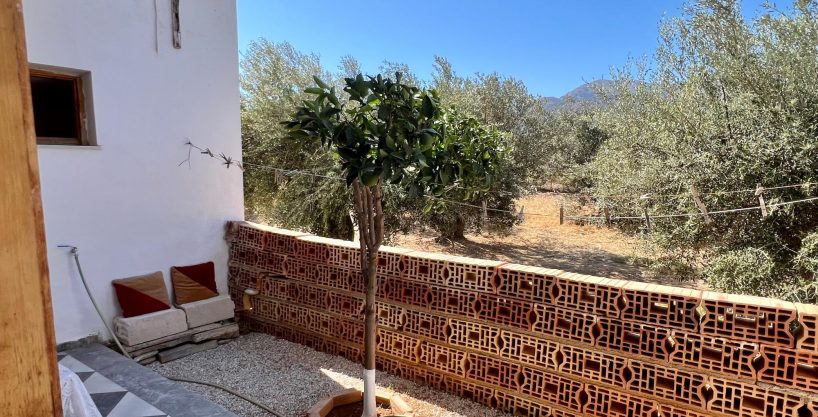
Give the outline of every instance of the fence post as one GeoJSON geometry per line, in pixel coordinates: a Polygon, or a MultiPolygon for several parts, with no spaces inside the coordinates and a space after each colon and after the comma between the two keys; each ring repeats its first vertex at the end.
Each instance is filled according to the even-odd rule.
{"type": "Polygon", "coordinates": [[[764,188],[760,185],[762,184],[757,184],[757,190],[756,188],[755,194],[758,198],[759,204],[761,211],[762,217],[767,217],[768,213],[763,195],[764,188]]]}
{"type": "Polygon", "coordinates": [[[564,205],[561,201],[559,211],[559,224],[562,225],[564,224],[564,205]]]}

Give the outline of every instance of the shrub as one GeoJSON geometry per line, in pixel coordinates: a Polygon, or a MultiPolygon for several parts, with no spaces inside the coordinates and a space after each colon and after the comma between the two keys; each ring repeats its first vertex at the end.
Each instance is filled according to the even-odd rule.
{"type": "Polygon", "coordinates": [[[759,296],[776,297],[782,294],[782,282],[777,282],[774,272],[776,268],[773,259],[766,251],[756,248],[747,248],[738,250],[728,251],[718,256],[705,268],[704,275],[706,280],[711,287],[718,291],[733,293],[742,293],[759,296]]]}

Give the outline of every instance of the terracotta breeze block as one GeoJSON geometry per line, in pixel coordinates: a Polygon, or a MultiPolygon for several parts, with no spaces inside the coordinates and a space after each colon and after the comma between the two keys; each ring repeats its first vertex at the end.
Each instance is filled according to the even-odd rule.
{"type": "Polygon", "coordinates": [[[534,304],[534,321],[531,327],[532,331],[542,334],[591,345],[595,344],[594,328],[597,322],[596,316],[589,314],[562,309],[557,307],[539,304],[534,304]]]}
{"type": "Polygon", "coordinates": [[[377,346],[378,352],[395,357],[407,362],[414,363],[418,362],[420,358],[420,341],[419,339],[408,336],[386,329],[378,329],[377,346]]]}
{"type": "Polygon", "coordinates": [[[424,337],[441,341],[447,341],[451,332],[447,319],[431,313],[419,311],[412,309],[405,310],[405,322],[403,327],[403,331],[410,334],[424,337]]]}
{"type": "Polygon", "coordinates": [[[328,264],[330,249],[335,241],[336,240],[317,236],[309,235],[296,238],[295,252],[291,256],[301,260],[324,265],[328,264]]]}
{"type": "Polygon", "coordinates": [[[381,288],[381,292],[386,299],[396,302],[427,309],[430,307],[430,288],[428,284],[417,282],[403,280],[399,278],[387,278],[381,288]]]}
{"type": "Polygon", "coordinates": [[[453,318],[449,320],[450,332],[448,343],[455,346],[471,348],[483,352],[497,354],[499,349],[498,346],[498,339],[500,335],[500,329],[496,327],[476,322],[457,319],[453,318]]]}
{"type": "Polygon", "coordinates": [[[790,330],[793,322],[797,321],[797,312],[793,303],[765,298],[705,292],[702,297],[702,304],[707,312],[701,323],[701,333],[738,340],[790,347],[795,347],[795,339],[790,330]]]}
{"type": "Polygon", "coordinates": [[[804,304],[798,303],[796,307],[799,317],[799,322],[801,326],[797,343],[799,349],[811,351],[818,351],[818,305],[804,304]]]}
{"type": "Polygon", "coordinates": [[[711,378],[711,383],[713,390],[713,398],[709,404],[709,411],[725,415],[743,417],[788,417],[799,416],[798,409],[802,407],[804,400],[796,395],[782,392],[773,391],[767,388],[718,378],[711,378]]]}
{"type": "Polygon", "coordinates": [[[428,296],[426,299],[428,307],[433,311],[473,318],[478,315],[477,304],[478,296],[476,293],[467,291],[442,287],[426,287],[428,290],[428,296]]]}
{"type": "Polygon", "coordinates": [[[632,372],[632,377],[626,386],[630,392],[678,402],[692,407],[696,407],[705,410],[707,406],[707,378],[700,374],[663,365],[657,365],[639,361],[629,360],[628,365],[632,372]]]}
{"type": "Polygon", "coordinates": [[[553,304],[563,308],[582,311],[600,316],[615,318],[619,317],[619,303],[622,296],[621,288],[628,282],[611,279],[564,272],[557,275],[555,279],[553,304]]]}
{"type": "Polygon", "coordinates": [[[376,301],[376,313],[379,327],[395,330],[401,330],[403,327],[406,319],[404,309],[403,307],[376,301]]]}
{"type": "Polygon", "coordinates": [[[668,359],[669,353],[667,346],[667,341],[670,336],[670,330],[632,322],[624,322],[616,319],[600,318],[598,322],[598,334],[595,345],[608,350],[617,351],[633,355],[637,355],[664,361],[668,359]]]}
{"type": "Polygon", "coordinates": [[[623,305],[620,316],[621,320],[633,321],[645,324],[652,324],[658,326],[697,332],[699,328],[699,320],[696,314],[696,310],[700,300],[702,292],[697,290],[669,287],[660,285],[630,282],[622,287],[623,305]]]}
{"type": "Polygon", "coordinates": [[[363,310],[363,299],[346,294],[333,291],[328,291],[328,298],[326,307],[330,312],[347,317],[362,318],[361,314],[363,310]]]}
{"type": "Polygon", "coordinates": [[[546,405],[536,402],[511,394],[501,391],[496,391],[495,396],[495,403],[497,408],[515,416],[526,417],[552,417],[552,408],[546,405]]]}
{"type": "Polygon", "coordinates": [[[484,385],[472,383],[467,381],[451,378],[446,378],[444,384],[444,389],[449,392],[466,399],[490,406],[494,405],[495,399],[495,389],[484,385]]]}
{"type": "Polygon", "coordinates": [[[465,365],[466,353],[460,350],[454,349],[447,346],[422,340],[420,352],[420,362],[433,369],[450,374],[457,375],[463,377],[466,370],[465,365]]]}
{"type": "Polygon", "coordinates": [[[494,293],[494,281],[498,268],[505,262],[476,259],[464,257],[451,257],[446,260],[443,270],[441,272],[446,285],[450,287],[485,293],[494,293]]]}
{"type": "Polygon", "coordinates": [[[788,348],[771,346],[762,346],[762,353],[765,360],[764,366],[759,372],[759,381],[798,389],[818,394],[818,352],[792,349],[788,348]]]}
{"type": "Polygon", "coordinates": [[[474,304],[478,318],[490,323],[494,323],[526,330],[529,330],[534,321],[533,311],[534,303],[514,299],[499,297],[491,295],[480,294],[477,300],[474,304]]]}
{"type": "Polygon", "coordinates": [[[520,378],[521,366],[511,362],[489,357],[483,355],[469,352],[466,358],[467,378],[494,386],[512,390],[517,390],[520,383],[520,378]]]}
{"type": "Polygon", "coordinates": [[[516,264],[504,264],[498,268],[498,272],[494,281],[494,285],[497,294],[504,296],[548,304],[552,304],[552,288],[554,284],[555,276],[563,271],[516,264]]]}
{"type": "Polygon", "coordinates": [[[297,244],[297,238],[305,236],[309,236],[309,234],[266,226],[258,225],[254,225],[257,227],[264,233],[262,250],[273,252],[283,255],[290,255],[295,253],[295,248],[297,244]]]}
{"type": "Polygon", "coordinates": [[[403,256],[403,268],[401,277],[406,280],[410,280],[419,281],[436,285],[445,285],[446,279],[444,276],[444,270],[446,270],[446,261],[454,256],[433,253],[417,252],[413,252],[403,256]]]}
{"type": "Polygon", "coordinates": [[[630,381],[632,373],[628,368],[628,360],[614,355],[568,345],[562,345],[559,351],[562,359],[558,369],[562,373],[572,375],[603,384],[612,385],[620,387],[624,387],[630,381]]]}
{"type": "Polygon", "coordinates": [[[534,368],[524,367],[519,378],[519,391],[523,394],[544,400],[549,403],[572,410],[579,412],[582,410],[582,400],[583,385],[581,382],[534,368]]]}
{"type": "Polygon", "coordinates": [[[328,249],[328,253],[327,264],[341,268],[359,270],[361,266],[360,259],[360,245],[350,241],[338,240],[333,239],[327,247],[328,249]]]}
{"type": "Polygon", "coordinates": [[[654,408],[654,404],[652,401],[640,398],[623,392],[619,392],[614,390],[591,384],[585,384],[585,392],[587,399],[583,411],[586,415],[601,417],[623,417],[652,416],[651,412],[654,408]]]}
{"type": "Polygon", "coordinates": [[[512,331],[502,330],[498,341],[499,349],[499,355],[505,358],[519,361],[526,364],[539,366],[556,371],[560,363],[558,354],[560,346],[558,343],[540,338],[512,331]]]}
{"type": "Polygon", "coordinates": [[[412,250],[401,248],[382,246],[379,251],[376,270],[378,275],[386,277],[393,277],[400,278],[405,267],[404,260],[405,256],[413,252],[412,250]]]}
{"type": "Polygon", "coordinates": [[[677,364],[715,373],[725,373],[733,376],[750,380],[756,380],[756,368],[754,364],[761,360],[758,344],[729,340],[705,335],[689,334],[679,331],[673,331],[670,339],[669,356],[668,360],[673,365],[677,364]]]}

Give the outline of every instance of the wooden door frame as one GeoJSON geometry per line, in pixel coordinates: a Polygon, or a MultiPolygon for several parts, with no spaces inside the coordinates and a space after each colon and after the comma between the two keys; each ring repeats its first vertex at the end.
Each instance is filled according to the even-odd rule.
{"type": "Polygon", "coordinates": [[[36,141],[34,128],[27,55],[21,0],[0,0],[0,165],[0,266],[0,409],[4,416],[23,417],[62,416],[60,389],[56,358],[56,349],[42,211],[36,141]]]}

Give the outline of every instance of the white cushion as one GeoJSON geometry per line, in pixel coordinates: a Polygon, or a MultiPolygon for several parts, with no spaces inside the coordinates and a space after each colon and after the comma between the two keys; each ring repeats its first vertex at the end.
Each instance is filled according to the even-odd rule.
{"type": "Polygon", "coordinates": [[[133,346],[145,342],[161,338],[188,330],[185,313],[181,310],[174,308],[127,318],[117,316],[114,320],[114,330],[116,334],[123,343],[129,346],[133,346]]]}
{"type": "Polygon", "coordinates": [[[229,319],[234,317],[235,305],[228,295],[222,295],[190,303],[179,305],[179,308],[183,310],[186,314],[188,327],[192,328],[229,319]]]}

